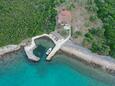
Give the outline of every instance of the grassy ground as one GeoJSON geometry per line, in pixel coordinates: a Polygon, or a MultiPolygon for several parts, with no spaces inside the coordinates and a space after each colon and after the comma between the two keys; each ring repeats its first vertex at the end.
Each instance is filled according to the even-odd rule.
{"type": "Polygon", "coordinates": [[[55,27],[55,19],[56,11],[54,9],[57,0],[0,0],[0,46],[3,46],[9,44],[13,44],[21,42],[24,39],[30,37],[47,32],[47,33],[53,31],[55,27]]]}

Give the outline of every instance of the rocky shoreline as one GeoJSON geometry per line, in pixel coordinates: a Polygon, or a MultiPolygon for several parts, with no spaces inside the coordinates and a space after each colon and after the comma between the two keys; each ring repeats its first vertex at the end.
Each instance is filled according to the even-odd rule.
{"type": "MultiPolygon", "coordinates": [[[[85,63],[97,68],[103,69],[104,70],[111,74],[115,75],[115,60],[108,56],[103,56],[95,54],[90,51],[89,50],[78,45],[76,45],[71,41],[67,41],[69,42],[65,43],[61,49],[61,51],[69,55],[71,55],[74,59],[78,60],[78,59],[85,63]]],[[[1,57],[7,54],[15,52],[23,48],[24,46],[29,44],[30,42],[31,44],[31,40],[29,39],[22,41],[20,44],[16,45],[8,45],[0,48],[0,57],[1,57]]]]}
{"type": "Polygon", "coordinates": [[[76,45],[71,41],[67,41],[69,42],[65,43],[61,49],[61,51],[69,55],[74,58],[74,59],[79,60],[89,65],[90,65],[95,68],[99,68],[113,75],[115,75],[115,59],[113,59],[113,58],[109,56],[105,56],[99,55],[93,53],[89,50],[85,48],[81,47],[83,46],[76,45]]]}
{"type": "Polygon", "coordinates": [[[25,39],[27,40],[23,40],[20,44],[16,45],[11,44],[13,45],[8,45],[1,47],[0,48],[0,57],[1,57],[7,54],[12,53],[19,50],[24,47],[24,46],[29,44],[31,41],[30,39],[25,39]]]}

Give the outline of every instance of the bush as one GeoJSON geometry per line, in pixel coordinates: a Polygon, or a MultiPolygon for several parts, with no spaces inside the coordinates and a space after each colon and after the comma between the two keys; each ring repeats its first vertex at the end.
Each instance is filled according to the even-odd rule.
{"type": "Polygon", "coordinates": [[[75,6],[72,2],[71,4],[68,5],[68,9],[71,10],[76,7],[75,6]]]}
{"type": "Polygon", "coordinates": [[[109,55],[110,49],[110,47],[104,44],[100,43],[95,43],[95,41],[92,45],[91,49],[92,51],[101,55],[109,55]]]}
{"type": "Polygon", "coordinates": [[[90,38],[88,39],[93,40],[93,36],[90,32],[86,34],[85,33],[85,37],[90,38]]]}
{"type": "Polygon", "coordinates": [[[110,55],[114,57],[115,59],[115,45],[113,45],[115,44],[111,45],[111,48],[110,55]]]}
{"type": "Polygon", "coordinates": [[[91,15],[89,20],[92,22],[96,21],[97,20],[97,16],[96,15],[92,15],[92,17],[91,15]]]}
{"type": "Polygon", "coordinates": [[[95,4],[93,5],[89,5],[85,8],[89,10],[87,11],[96,12],[98,11],[98,8],[95,4]]]}
{"type": "Polygon", "coordinates": [[[73,35],[74,38],[77,38],[83,34],[79,31],[76,31],[73,35]]]}

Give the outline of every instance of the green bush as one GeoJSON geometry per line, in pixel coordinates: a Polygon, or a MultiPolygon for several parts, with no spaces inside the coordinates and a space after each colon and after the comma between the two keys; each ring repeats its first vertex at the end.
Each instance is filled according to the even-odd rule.
{"type": "Polygon", "coordinates": [[[90,3],[87,7],[86,5],[86,9],[88,9],[88,11],[95,12],[97,12],[98,11],[98,7],[94,4],[91,5],[90,3]]]}
{"type": "Polygon", "coordinates": [[[71,10],[76,7],[75,6],[72,2],[71,4],[68,5],[68,9],[71,10]]]}
{"type": "Polygon", "coordinates": [[[79,31],[76,31],[73,35],[74,38],[77,38],[83,34],[79,31]]]}
{"type": "Polygon", "coordinates": [[[104,44],[100,43],[95,43],[95,41],[92,45],[91,49],[92,51],[101,55],[109,55],[110,49],[110,47],[104,44]]]}
{"type": "Polygon", "coordinates": [[[96,15],[92,15],[92,17],[91,15],[89,20],[92,22],[96,21],[97,20],[97,16],[96,15]]]}
{"type": "Polygon", "coordinates": [[[90,32],[86,34],[85,33],[85,37],[90,38],[88,39],[93,40],[93,36],[90,32]]]}

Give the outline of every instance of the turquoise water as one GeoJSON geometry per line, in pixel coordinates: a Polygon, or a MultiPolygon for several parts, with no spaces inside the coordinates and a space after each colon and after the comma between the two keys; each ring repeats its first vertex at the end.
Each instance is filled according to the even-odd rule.
{"type": "MultiPolygon", "coordinates": [[[[6,56],[0,59],[0,86],[115,86],[115,76],[113,76],[95,69],[88,66],[80,62],[70,58],[70,57],[63,54],[56,54],[51,62],[46,62],[45,59],[45,54],[44,54],[47,46],[45,47],[43,46],[48,44],[48,42],[45,43],[41,43],[40,49],[36,49],[34,52],[35,54],[40,56],[41,57],[41,61],[36,63],[32,62],[29,60],[28,60],[24,50],[21,50],[12,54],[6,56]],[[41,52],[36,51],[38,50],[40,51],[40,50],[41,48],[41,52]],[[44,52],[42,52],[43,50],[44,52]]],[[[46,40],[41,40],[44,41],[46,40]]]]}

